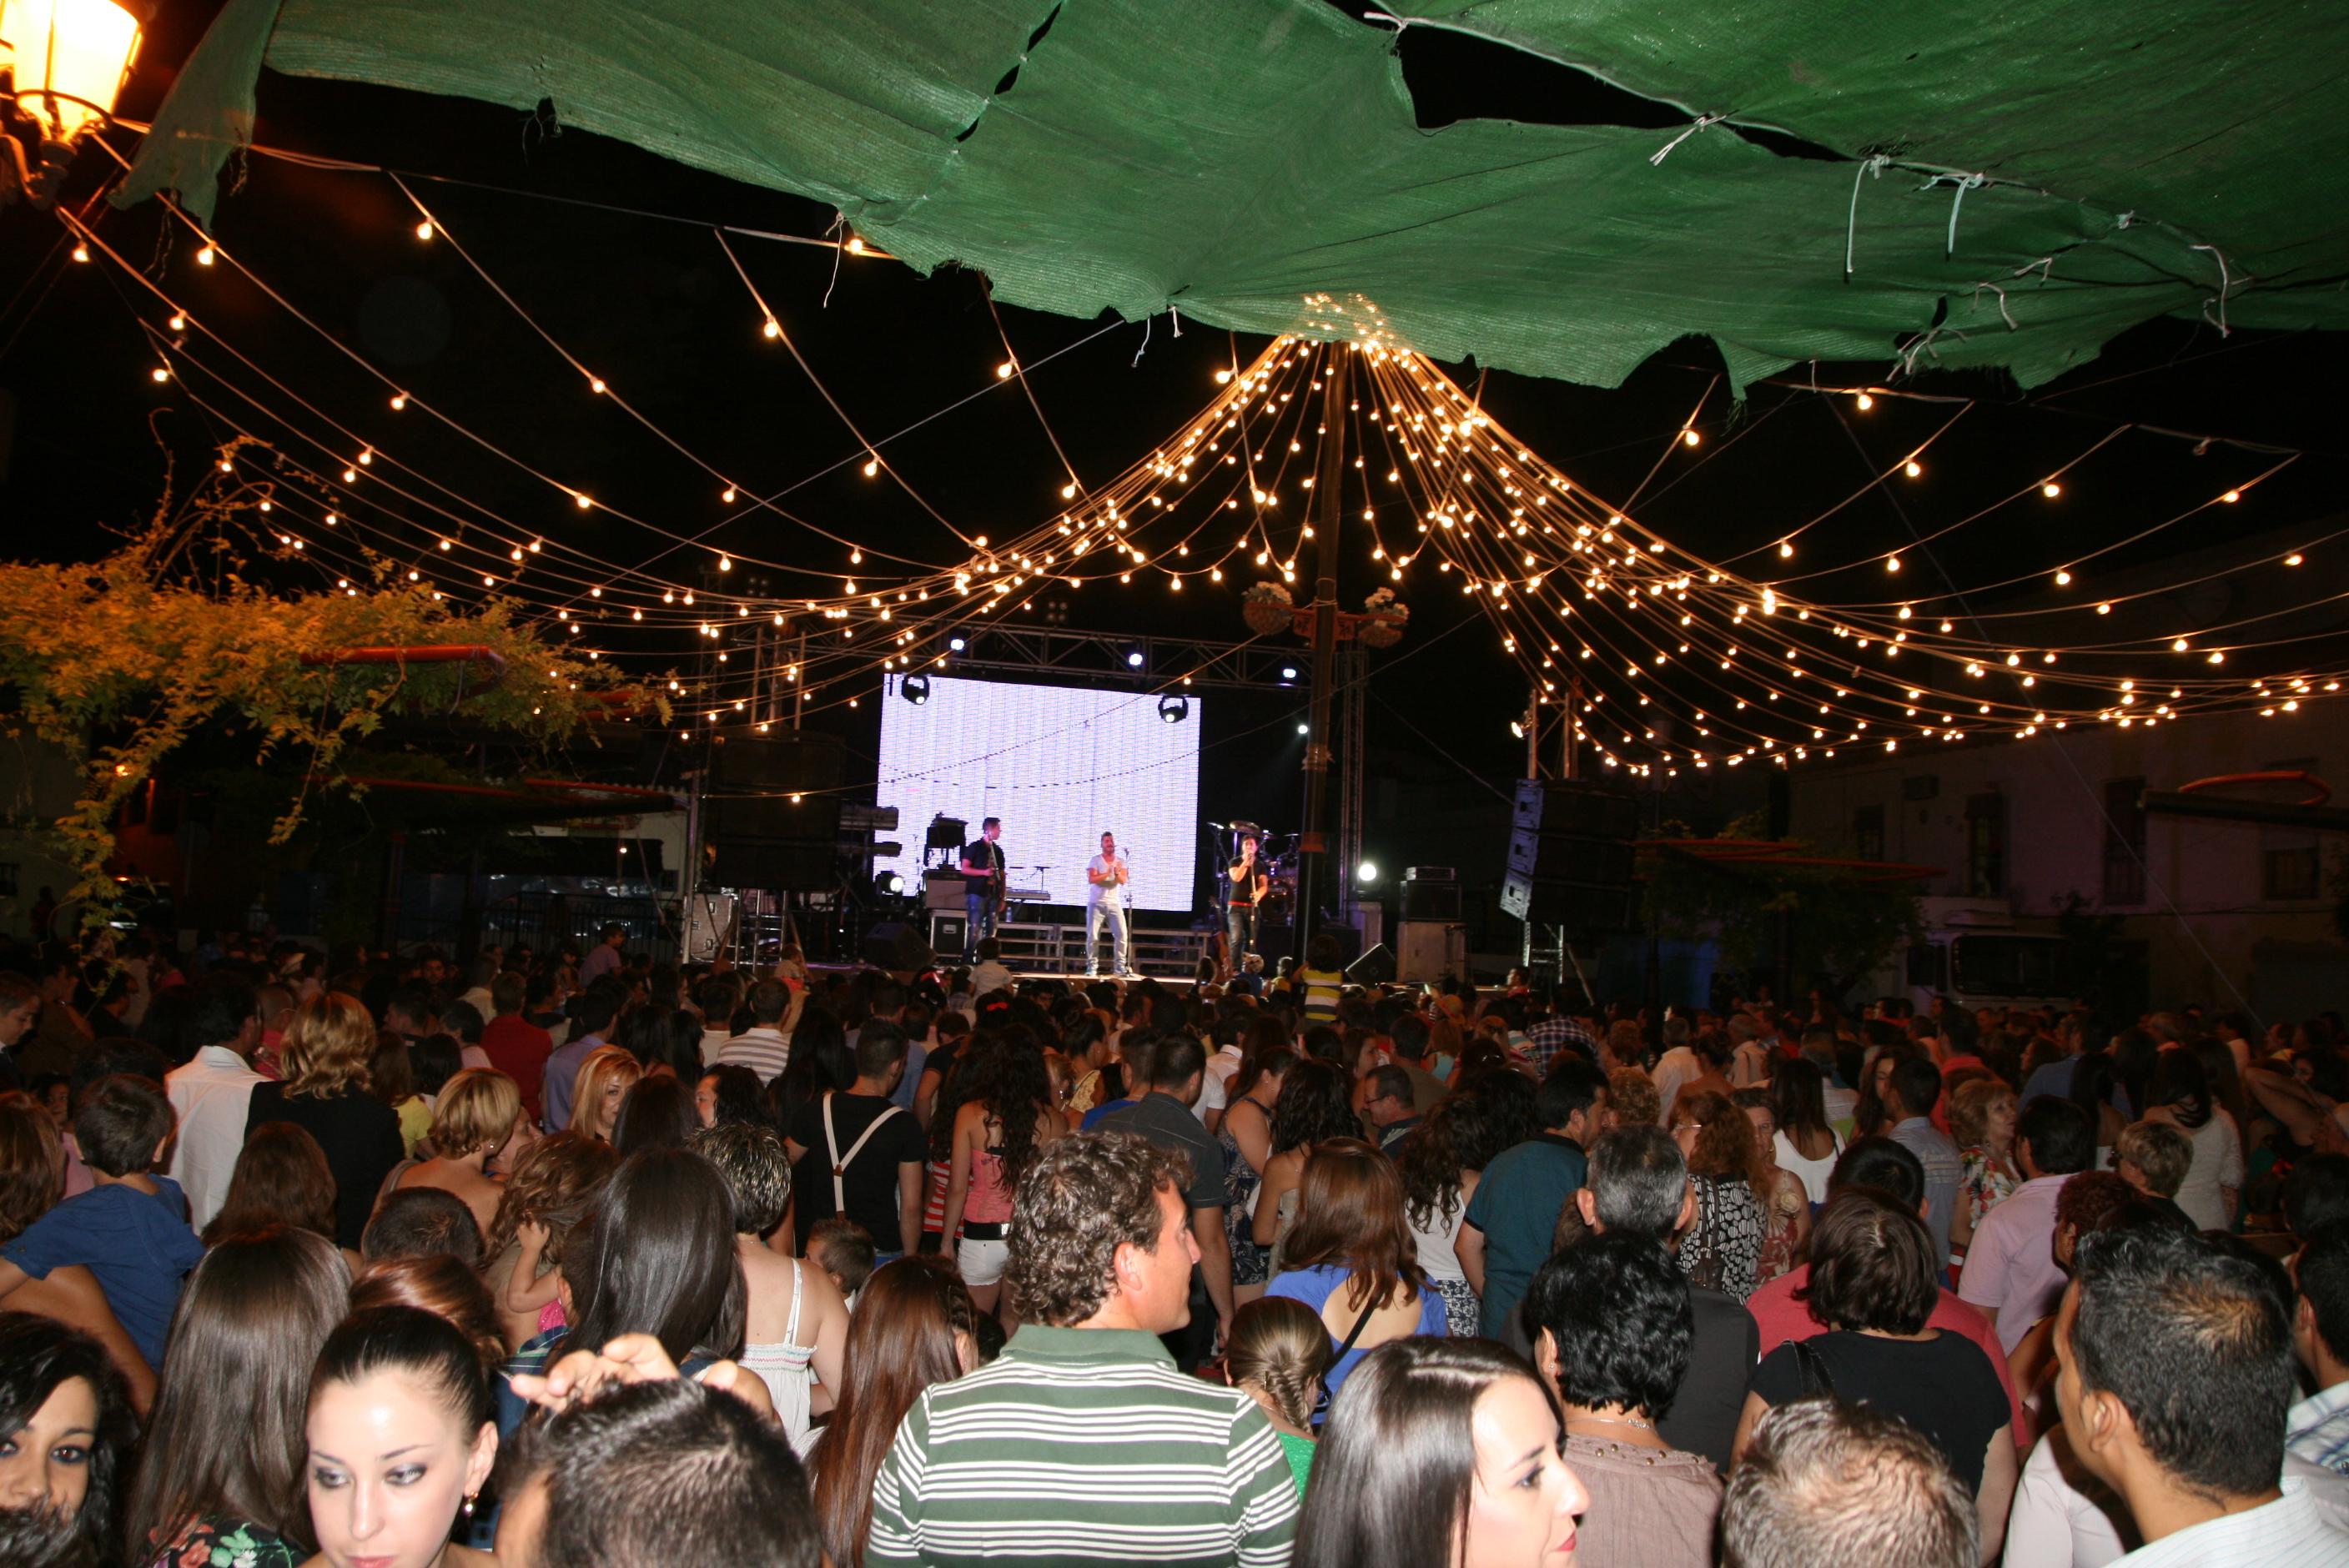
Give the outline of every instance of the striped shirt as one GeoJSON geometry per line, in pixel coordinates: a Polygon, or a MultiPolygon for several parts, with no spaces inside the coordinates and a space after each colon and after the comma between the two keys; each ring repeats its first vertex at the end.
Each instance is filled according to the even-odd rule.
{"type": "Polygon", "coordinates": [[[2289,1452],[2306,1461],[2342,1475],[2349,1476],[2349,1381],[2333,1386],[2296,1403],[2288,1413],[2286,1443],[2289,1452]]]}
{"type": "Polygon", "coordinates": [[[2312,1497],[2307,1480],[2289,1477],[2281,1482],[2282,1496],[2265,1505],[2212,1519],[2161,1538],[2121,1558],[2116,1568],[2197,1568],[2200,1565],[2256,1564],[2261,1568],[2338,1568],[2349,1560],[2349,1522],[2312,1497]]]}
{"type": "Polygon", "coordinates": [[[1157,1336],[1135,1331],[1064,1328],[1023,1324],[994,1363],[969,1376],[930,1387],[907,1414],[875,1479],[867,1568],[919,1564],[940,1568],[991,1563],[1233,1565],[1279,1568],[1288,1561],[1299,1500],[1288,1462],[1264,1414],[1247,1396],[1179,1373],[1157,1336]]]}
{"type": "Polygon", "coordinates": [[[762,1085],[771,1082],[787,1066],[791,1049],[791,1037],[770,1026],[756,1026],[727,1040],[717,1051],[712,1066],[739,1065],[750,1068],[759,1078],[762,1085]]]}
{"type": "Polygon", "coordinates": [[[1299,971],[1298,979],[1303,989],[1302,1020],[1308,1025],[1335,1023],[1345,978],[1341,973],[1308,968],[1299,971]]]}

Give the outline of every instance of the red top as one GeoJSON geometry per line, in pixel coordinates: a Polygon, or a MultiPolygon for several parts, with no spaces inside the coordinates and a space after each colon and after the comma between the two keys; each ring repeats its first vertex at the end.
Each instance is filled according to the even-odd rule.
{"type": "Polygon", "coordinates": [[[544,1068],[553,1049],[550,1033],[517,1014],[501,1016],[485,1025],[481,1046],[495,1068],[513,1078],[519,1087],[526,1113],[534,1123],[541,1119],[541,1096],[544,1068]]]}

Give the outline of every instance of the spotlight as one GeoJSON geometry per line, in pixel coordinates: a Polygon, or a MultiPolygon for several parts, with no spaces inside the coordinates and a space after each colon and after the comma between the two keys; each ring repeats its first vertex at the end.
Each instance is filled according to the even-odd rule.
{"type": "Polygon", "coordinates": [[[1309,727],[1308,723],[1300,722],[1297,727],[1297,732],[1300,737],[1309,735],[1309,727]]]}
{"type": "Polygon", "coordinates": [[[926,675],[913,675],[905,677],[900,685],[900,694],[906,702],[916,706],[926,704],[930,695],[930,681],[926,675]]]}
{"type": "Polygon", "coordinates": [[[1357,868],[1356,875],[1358,882],[1365,886],[1375,883],[1379,876],[1379,870],[1373,861],[1364,861],[1357,868]]]}
{"type": "Polygon", "coordinates": [[[1125,663],[1131,668],[1141,668],[1144,662],[1144,655],[1139,650],[1129,650],[1125,655],[1125,663]]]}
{"type": "Polygon", "coordinates": [[[874,884],[875,892],[885,897],[895,897],[902,894],[905,885],[905,878],[900,872],[894,871],[883,871],[875,875],[874,884]]]}
{"type": "Polygon", "coordinates": [[[1160,698],[1158,705],[1158,714],[1162,720],[1168,724],[1178,724],[1185,720],[1189,714],[1189,704],[1186,696],[1170,694],[1160,698]]]}
{"type": "Polygon", "coordinates": [[[948,639],[948,645],[950,652],[957,653],[964,652],[968,646],[967,640],[958,634],[948,639]]]}
{"type": "Polygon", "coordinates": [[[1299,673],[1295,665],[1283,665],[1280,674],[1280,678],[1284,681],[1293,681],[1297,679],[1299,673]]]}

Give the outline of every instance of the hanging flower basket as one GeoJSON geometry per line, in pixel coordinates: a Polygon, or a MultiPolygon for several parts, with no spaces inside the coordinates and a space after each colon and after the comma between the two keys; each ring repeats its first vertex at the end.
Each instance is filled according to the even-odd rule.
{"type": "Polygon", "coordinates": [[[1383,649],[1397,645],[1403,637],[1410,614],[1409,608],[1396,600],[1392,590],[1381,588],[1369,596],[1364,604],[1365,615],[1358,633],[1360,640],[1368,646],[1383,649]]]}
{"type": "Polygon", "coordinates": [[[1242,602],[1243,618],[1249,629],[1259,635],[1273,635],[1290,627],[1294,613],[1293,601],[1287,588],[1279,583],[1260,582],[1245,590],[1242,602]]]}

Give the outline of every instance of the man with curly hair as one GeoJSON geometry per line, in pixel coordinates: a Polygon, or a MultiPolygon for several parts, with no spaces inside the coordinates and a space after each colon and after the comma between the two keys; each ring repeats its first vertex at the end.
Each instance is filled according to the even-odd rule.
{"type": "Polygon", "coordinates": [[[1185,1192],[1192,1176],[1182,1155],[1131,1133],[1075,1133],[1050,1145],[1019,1185],[1009,1226],[1004,1285],[1022,1324],[995,1362],[968,1377],[932,1385],[907,1413],[875,1481],[867,1568],[918,1564],[945,1568],[1013,1561],[1125,1565],[1137,1562],[1276,1567],[1288,1561],[1299,1499],[1270,1422],[1249,1397],[1180,1373],[1158,1337],[1188,1322],[1191,1272],[1199,1256],[1185,1192]]]}

